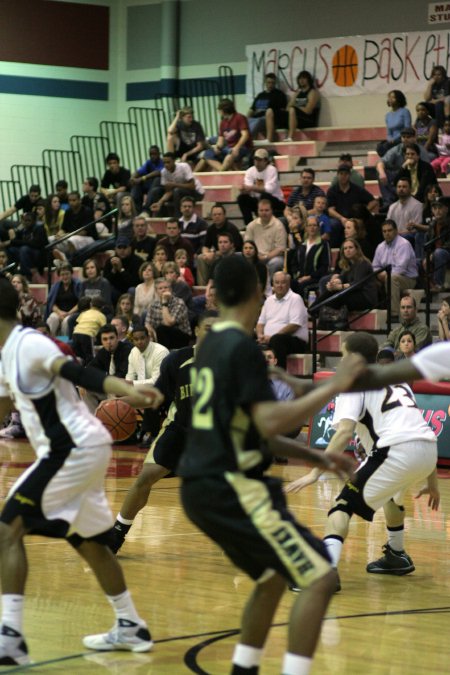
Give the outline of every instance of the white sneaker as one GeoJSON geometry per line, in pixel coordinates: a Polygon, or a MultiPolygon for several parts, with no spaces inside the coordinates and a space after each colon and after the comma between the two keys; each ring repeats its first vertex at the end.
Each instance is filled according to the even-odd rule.
{"type": "Polygon", "coordinates": [[[286,142],[293,142],[293,139],[291,137],[287,137],[283,140],[286,142]]]}
{"type": "Polygon", "coordinates": [[[28,655],[28,651],[26,643],[21,633],[8,626],[2,625],[0,633],[0,666],[27,665],[31,663],[28,655]]]}
{"type": "Polygon", "coordinates": [[[117,624],[113,627],[109,633],[90,635],[83,638],[83,645],[90,649],[98,651],[105,651],[122,650],[136,652],[147,652],[152,649],[153,645],[150,633],[145,623],[140,624],[124,619],[119,619],[117,624]]]}
{"type": "Polygon", "coordinates": [[[22,425],[23,424],[11,422],[6,428],[0,429],[0,439],[11,439],[22,438],[26,437],[25,431],[22,425]]]}

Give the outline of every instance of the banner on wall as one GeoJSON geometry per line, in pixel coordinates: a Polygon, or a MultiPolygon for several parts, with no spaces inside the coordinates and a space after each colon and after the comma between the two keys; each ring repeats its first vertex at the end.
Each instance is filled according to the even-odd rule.
{"type": "Polygon", "coordinates": [[[450,74],[450,30],[425,32],[393,33],[309,40],[246,46],[247,70],[247,81],[246,88],[248,99],[252,100],[264,87],[264,73],[274,72],[277,76],[281,87],[288,94],[297,88],[296,77],[300,71],[307,70],[313,74],[322,93],[327,96],[345,96],[366,93],[386,93],[393,88],[408,92],[424,92],[434,65],[442,65],[450,74]]]}

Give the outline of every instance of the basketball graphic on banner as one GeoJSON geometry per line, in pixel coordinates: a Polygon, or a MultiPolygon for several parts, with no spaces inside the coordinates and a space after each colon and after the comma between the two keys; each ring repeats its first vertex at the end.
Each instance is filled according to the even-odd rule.
{"type": "Polygon", "coordinates": [[[340,87],[350,87],[355,83],[358,73],[358,57],[354,48],[350,45],[344,45],[335,52],[332,62],[332,70],[334,82],[340,87]]]}

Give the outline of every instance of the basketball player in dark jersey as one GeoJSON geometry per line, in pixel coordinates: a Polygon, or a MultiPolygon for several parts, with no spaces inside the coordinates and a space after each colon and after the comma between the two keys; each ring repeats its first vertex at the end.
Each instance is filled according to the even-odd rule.
{"type": "MultiPolygon", "coordinates": [[[[214,273],[221,321],[215,324],[200,348],[191,371],[192,399],[192,424],[177,472],[183,479],[181,494],[184,508],[188,516],[205,534],[219,545],[233,562],[256,581],[255,588],[245,608],[240,642],[234,651],[232,675],[254,675],[258,672],[264,644],[280,599],[288,584],[301,587],[303,591],[297,597],[291,614],[288,651],[285,656],[282,671],[286,675],[303,675],[309,672],[324,613],[335,588],[337,577],[331,567],[325,546],[308,529],[297,523],[287,508],[279,480],[263,475],[273,455],[296,456],[321,467],[325,455],[276,434],[290,432],[328,401],[330,393],[348,388],[362,365],[359,357],[351,357],[331,381],[295,401],[275,402],[268,378],[265,359],[252,337],[260,308],[260,290],[254,269],[243,257],[232,256],[223,260],[214,273]]],[[[336,472],[350,467],[335,464],[333,459],[332,466],[336,472]]]]}
{"type": "Polygon", "coordinates": [[[183,449],[191,415],[191,400],[190,369],[193,363],[195,352],[217,318],[217,312],[209,311],[200,316],[196,332],[196,347],[189,346],[172,352],[161,363],[160,375],[154,386],[163,394],[168,413],[160,432],[150,448],[139,476],[129,490],[115,522],[110,547],[116,554],[122,546],[136,516],[141,509],[147,504],[152,486],[161,479],[175,471],[183,449]]]}

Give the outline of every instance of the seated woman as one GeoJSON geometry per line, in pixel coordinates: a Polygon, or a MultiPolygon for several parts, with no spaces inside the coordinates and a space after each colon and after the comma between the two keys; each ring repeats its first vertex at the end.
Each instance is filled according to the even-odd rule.
{"type": "Polygon", "coordinates": [[[424,191],[424,203],[422,213],[422,223],[417,223],[412,231],[415,232],[414,247],[418,264],[423,260],[425,254],[424,249],[425,240],[431,224],[434,218],[431,206],[433,201],[444,195],[441,188],[438,184],[431,184],[426,187],[424,191]]]}
{"type": "MultiPolygon", "coordinates": [[[[355,283],[367,277],[373,270],[371,263],[364,255],[359,244],[356,240],[349,238],[344,240],[340,250],[339,265],[341,272],[332,276],[326,285],[326,290],[317,299],[313,306],[341,291],[350,287],[355,283]]],[[[343,296],[338,298],[330,303],[330,307],[337,308],[346,306],[349,311],[355,311],[373,309],[377,303],[377,291],[376,278],[372,277],[363,285],[343,296]]]]}
{"type": "Polygon", "coordinates": [[[416,352],[416,339],[414,333],[408,330],[405,330],[400,334],[399,339],[399,352],[396,358],[398,360],[406,358],[411,358],[416,352]]]}
{"type": "Polygon", "coordinates": [[[16,274],[11,277],[11,283],[18,293],[20,302],[18,310],[20,321],[23,326],[36,327],[37,322],[41,320],[41,315],[38,303],[34,297],[30,294],[29,290],[28,281],[24,275],[16,274]]]}
{"type": "Polygon", "coordinates": [[[152,262],[154,266],[155,278],[163,276],[163,268],[165,263],[168,262],[168,258],[167,251],[165,247],[161,245],[157,245],[155,248],[151,262],[152,262]]]}
{"type": "Polygon", "coordinates": [[[81,282],[72,276],[73,269],[69,263],[62,263],[57,272],[59,279],[50,289],[47,303],[46,320],[52,335],[56,335],[60,332],[63,335],[69,335],[69,320],[72,315],[78,311],[78,300],[81,295],[81,282]]]}
{"type": "Polygon", "coordinates": [[[58,231],[61,230],[65,212],[61,207],[60,199],[57,194],[52,194],[45,200],[45,209],[44,224],[47,234],[49,242],[54,241],[58,231]]]}
{"type": "Polygon", "coordinates": [[[386,114],[385,119],[387,131],[387,139],[378,143],[376,150],[380,157],[383,157],[386,152],[395,145],[399,144],[401,140],[400,136],[402,129],[412,126],[411,114],[406,107],[407,103],[405,95],[400,90],[393,90],[388,93],[387,102],[387,106],[392,109],[386,114]]]}
{"type": "Polygon", "coordinates": [[[291,277],[291,289],[306,299],[309,290],[318,288],[319,280],[328,273],[330,264],[330,251],[328,242],[321,238],[319,225],[315,216],[311,216],[308,220],[306,225],[304,241],[294,249],[288,251],[287,258],[287,270],[291,277]]]}
{"type": "Polygon", "coordinates": [[[81,296],[86,296],[91,298],[96,297],[102,297],[104,304],[102,311],[104,311],[107,316],[112,315],[113,309],[113,305],[111,293],[111,285],[109,281],[102,276],[101,270],[97,262],[94,258],[90,258],[83,262],[82,268],[83,272],[83,276],[81,296]]]}
{"type": "Polygon", "coordinates": [[[371,261],[373,258],[375,249],[371,242],[367,239],[367,234],[364,222],[360,219],[355,218],[351,218],[344,223],[344,234],[345,238],[350,238],[354,239],[358,242],[365,257],[371,261]]]}
{"type": "Polygon", "coordinates": [[[120,199],[118,204],[119,210],[117,222],[117,234],[124,235],[131,239],[133,238],[133,219],[137,214],[135,203],[132,197],[125,193],[120,199]]]}
{"type": "Polygon", "coordinates": [[[142,317],[147,311],[150,305],[156,297],[156,290],[154,280],[157,275],[154,266],[152,262],[144,262],[139,269],[139,277],[142,283],[138,284],[135,289],[134,306],[134,313],[142,317]]]}
{"type": "Polygon", "coordinates": [[[259,260],[259,254],[258,249],[256,243],[252,240],[248,240],[244,242],[242,252],[243,255],[250,263],[254,265],[263,291],[266,287],[267,281],[267,266],[259,260]]]}
{"type": "Polygon", "coordinates": [[[440,308],[437,313],[438,325],[439,341],[450,341],[450,296],[447,296],[442,300],[440,308]]]}
{"type": "Polygon", "coordinates": [[[123,293],[119,298],[116,305],[115,317],[124,316],[128,319],[129,323],[129,330],[128,332],[130,336],[134,327],[141,324],[141,318],[138,314],[134,312],[134,296],[130,293],[123,293]]]}
{"type": "Polygon", "coordinates": [[[438,132],[438,128],[436,122],[430,114],[428,104],[424,102],[421,102],[416,105],[416,111],[417,117],[413,126],[416,130],[417,143],[424,147],[430,158],[431,159],[437,157],[437,150],[435,144],[437,140],[438,132]]]}
{"type": "Polygon", "coordinates": [[[296,128],[301,129],[317,127],[320,109],[320,95],[318,91],[315,87],[312,75],[307,71],[301,71],[297,77],[297,82],[298,88],[291,97],[288,103],[289,129],[289,134],[286,140],[289,141],[293,140],[296,128]]]}

